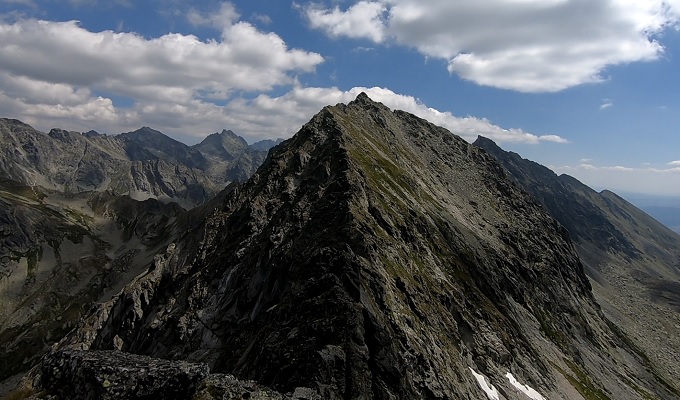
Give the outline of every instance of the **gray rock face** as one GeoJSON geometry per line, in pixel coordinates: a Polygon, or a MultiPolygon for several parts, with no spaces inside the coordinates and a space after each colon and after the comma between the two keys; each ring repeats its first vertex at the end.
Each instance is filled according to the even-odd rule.
{"type": "Polygon", "coordinates": [[[474,144],[483,149],[499,161],[512,179],[541,203],[545,210],[567,228],[593,285],[593,291],[609,319],[650,359],[658,375],[680,392],[680,236],[614,193],[606,190],[598,193],[568,175],[558,176],[547,168],[501,149],[488,139],[480,138],[474,144]]]}
{"type": "Polygon", "coordinates": [[[214,133],[208,136],[200,143],[193,146],[193,148],[199,151],[206,156],[214,159],[232,161],[236,159],[248,149],[248,144],[244,139],[229,130],[224,130],[219,133],[214,133]]]}
{"type": "Polygon", "coordinates": [[[143,161],[157,159],[174,164],[179,164],[193,169],[204,170],[208,168],[209,162],[201,152],[182,143],[168,137],[160,132],[147,127],[144,127],[132,132],[123,133],[117,137],[122,139],[125,144],[126,151],[132,161],[143,161]]]}
{"type": "Polygon", "coordinates": [[[97,307],[58,347],[64,350],[112,350],[208,365],[213,373],[226,373],[286,392],[309,393],[325,399],[466,398],[516,399],[522,396],[507,373],[548,399],[609,399],[678,398],[676,394],[609,324],[592,295],[590,284],[566,231],[527,194],[507,178],[501,167],[489,155],[445,130],[407,113],[391,110],[362,94],[352,103],[325,108],[293,137],[271,151],[263,166],[246,184],[228,188],[221,207],[207,218],[200,229],[191,230],[155,258],[153,266],[107,302],[97,307]],[[481,379],[493,387],[483,392],[481,379]]]}
{"type": "MultiPolygon", "coordinates": [[[[63,337],[92,303],[117,292],[152,262],[154,254],[168,244],[179,224],[186,230],[188,221],[204,212],[199,210],[180,217],[184,210],[177,203],[188,209],[206,203],[231,181],[246,179],[263,159],[262,152],[251,151],[246,144],[231,149],[232,159],[204,155],[198,149],[187,146],[149,128],[145,128],[113,137],[91,131],[84,134],[57,129],[44,134],[17,120],[0,119],[0,380],[31,367],[46,348],[63,337]]],[[[227,152],[230,143],[224,143],[222,149],[227,152]]]]}

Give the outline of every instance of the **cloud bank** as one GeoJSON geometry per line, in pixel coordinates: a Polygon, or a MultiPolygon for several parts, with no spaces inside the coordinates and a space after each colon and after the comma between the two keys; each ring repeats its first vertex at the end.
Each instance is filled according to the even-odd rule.
{"type": "MultiPolygon", "coordinates": [[[[80,131],[95,129],[104,133],[117,133],[148,125],[188,142],[195,142],[211,132],[230,129],[252,141],[265,138],[290,136],[325,105],[352,101],[361,90],[390,107],[411,112],[470,140],[480,134],[499,142],[567,142],[562,137],[551,135],[538,136],[518,129],[503,129],[484,119],[469,117],[460,118],[428,107],[413,97],[395,93],[389,89],[356,87],[345,91],[335,88],[303,87],[297,81],[297,74],[312,73],[324,59],[319,53],[289,48],[278,35],[261,31],[250,24],[239,20],[240,16],[231,3],[223,3],[216,12],[208,14],[191,9],[187,12],[186,19],[195,26],[208,26],[222,33],[219,39],[203,41],[192,35],[175,33],[149,38],[133,33],[92,32],[81,27],[77,21],[57,22],[29,19],[0,23],[0,109],[9,117],[18,118],[43,130],[58,127],[80,131]]],[[[366,22],[361,18],[350,22],[346,30],[366,22]]],[[[358,6],[361,13],[373,13],[358,6]]]]}
{"type": "Polygon", "coordinates": [[[202,41],[192,35],[173,33],[154,38],[146,38],[134,33],[91,32],[79,26],[77,21],[57,22],[28,19],[12,23],[0,22],[0,108],[10,116],[26,118],[31,123],[73,124],[73,119],[81,122],[98,121],[87,128],[112,129],[116,126],[131,127],[162,121],[162,127],[192,126],[180,118],[201,116],[205,119],[219,111],[219,102],[229,101],[236,93],[265,91],[296,83],[296,74],[313,72],[324,59],[318,53],[289,48],[277,34],[261,32],[249,23],[236,21],[237,14],[222,6],[222,12],[208,20],[195,13],[188,16],[196,23],[212,24],[221,28],[221,39],[202,41]]]}
{"type": "Polygon", "coordinates": [[[645,0],[641,1],[621,0],[489,0],[482,2],[474,0],[432,0],[425,2],[417,0],[360,0],[343,10],[338,6],[331,7],[316,3],[309,3],[301,8],[310,26],[334,37],[365,38],[375,43],[388,44],[394,43],[416,49],[425,56],[445,60],[450,73],[482,85],[525,92],[552,92],[582,84],[605,80],[607,66],[658,59],[663,53],[663,48],[655,39],[655,35],[669,27],[677,27],[680,14],[680,1],[645,0]]]}

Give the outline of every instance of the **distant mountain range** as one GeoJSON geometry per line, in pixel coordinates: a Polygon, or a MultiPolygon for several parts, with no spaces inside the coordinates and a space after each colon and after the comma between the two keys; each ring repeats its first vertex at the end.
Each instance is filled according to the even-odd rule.
{"type": "Polygon", "coordinates": [[[675,207],[671,206],[643,206],[642,209],[651,216],[663,223],[671,229],[680,234],[680,206],[675,207]]]}
{"type": "Polygon", "coordinates": [[[403,111],[394,111],[362,94],[353,102],[325,107],[293,137],[271,149],[260,165],[252,155],[257,151],[228,131],[211,135],[198,146],[183,146],[147,128],[113,137],[53,130],[39,145],[31,128],[12,120],[9,137],[17,151],[3,147],[2,171],[12,171],[0,189],[0,257],[3,261],[0,278],[0,379],[34,368],[10,395],[17,397],[94,398],[455,399],[680,399],[680,237],[612,192],[596,192],[571,177],[558,175],[481,137],[472,145],[442,128],[403,111]],[[208,200],[208,182],[229,172],[240,177],[208,200]],[[168,200],[203,201],[202,205],[186,211],[168,200]]]}
{"type": "Polygon", "coordinates": [[[138,200],[153,198],[163,201],[173,201],[188,209],[205,202],[214,196],[230,182],[246,180],[263,161],[270,147],[278,142],[264,141],[249,146],[244,139],[227,130],[209,135],[200,143],[194,146],[188,146],[148,127],[114,136],[101,135],[94,131],[83,134],[56,129],[44,134],[17,120],[0,119],[0,176],[30,185],[67,194],[108,191],[115,195],[127,195],[138,200]]]}
{"type": "Polygon", "coordinates": [[[621,195],[642,210],[677,233],[680,233],[680,197],[675,196],[659,196],[630,193],[621,193],[621,195]]]}

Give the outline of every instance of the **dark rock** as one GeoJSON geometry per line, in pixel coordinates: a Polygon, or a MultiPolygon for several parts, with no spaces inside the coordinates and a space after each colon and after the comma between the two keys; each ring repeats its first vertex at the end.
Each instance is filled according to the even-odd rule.
{"type": "Polygon", "coordinates": [[[256,146],[248,146],[247,142],[242,138],[238,136],[231,131],[224,130],[220,133],[214,133],[205,138],[202,142],[192,147],[199,151],[211,160],[215,164],[211,169],[211,174],[231,182],[243,182],[250,178],[264,160],[267,154],[269,147],[267,147],[268,142],[264,141],[256,146]]]}
{"type": "Polygon", "coordinates": [[[228,161],[233,161],[248,149],[248,144],[244,139],[229,130],[224,130],[220,133],[214,133],[208,136],[200,143],[192,147],[207,156],[228,161]]]}
{"type": "MultiPolygon", "coordinates": [[[[180,164],[193,169],[204,170],[208,168],[208,161],[202,153],[153,129],[146,126],[135,131],[120,134],[120,138],[142,148],[146,151],[145,155],[149,153],[153,157],[167,162],[171,164],[180,164]]],[[[142,161],[150,158],[145,157],[140,159],[131,158],[132,161],[142,161]]]]}
{"type": "Polygon", "coordinates": [[[126,399],[189,399],[209,373],[208,367],[204,364],[194,364],[178,361],[163,360],[114,351],[59,351],[45,355],[41,365],[42,371],[40,385],[52,395],[60,399],[85,399],[89,400],[126,399]]]}

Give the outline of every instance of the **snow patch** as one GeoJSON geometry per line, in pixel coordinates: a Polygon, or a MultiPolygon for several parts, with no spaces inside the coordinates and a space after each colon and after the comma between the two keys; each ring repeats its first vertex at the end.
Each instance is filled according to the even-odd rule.
{"type": "Polygon", "coordinates": [[[472,372],[478,383],[480,387],[486,394],[490,400],[500,400],[498,392],[494,386],[489,383],[487,383],[486,379],[483,375],[479,374],[469,366],[470,371],[472,372]]]}
{"type": "Polygon", "coordinates": [[[517,381],[513,375],[509,372],[505,375],[510,382],[510,384],[533,400],[547,400],[535,390],[528,385],[524,385],[517,381]]]}

